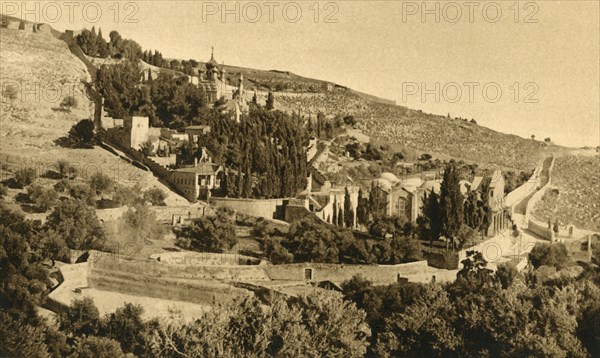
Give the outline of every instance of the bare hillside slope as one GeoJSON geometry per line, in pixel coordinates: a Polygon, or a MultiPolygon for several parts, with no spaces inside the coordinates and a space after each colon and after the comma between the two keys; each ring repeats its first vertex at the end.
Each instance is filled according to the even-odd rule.
{"type": "Polygon", "coordinates": [[[66,43],[49,34],[28,32],[1,28],[0,33],[0,81],[4,89],[9,86],[17,88],[16,98],[2,97],[0,120],[0,160],[3,170],[13,171],[20,167],[31,167],[38,168],[40,174],[54,167],[58,160],[67,160],[80,169],[81,175],[88,176],[97,171],[101,171],[113,177],[118,182],[128,186],[138,183],[144,188],[156,186],[169,193],[167,204],[181,205],[187,203],[184,199],[170,192],[150,173],[133,166],[104,150],[99,148],[89,149],[73,149],[56,146],[55,140],[66,135],[72,125],[80,120],[93,117],[93,105],[85,93],[85,86],[91,79],[86,67],[76,56],[72,55],[66,43]],[[60,102],[69,94],[77,99],[77,106],[68,110],[60,109],[60,102]]]}

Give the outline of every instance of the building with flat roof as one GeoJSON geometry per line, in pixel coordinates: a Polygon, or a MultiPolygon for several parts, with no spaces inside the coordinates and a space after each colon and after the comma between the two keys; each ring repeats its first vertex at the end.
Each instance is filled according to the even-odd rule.
{"type": "Polygon", "coordinates": [[[199,199],[204,200],[210,199],[211,190],[219,187],[222,179],[221,174],[223,170],[222,166],[211,162],[201,162],[194,166],[180,168],[176,169],[171,172],[171,181],[185,196],[189,201],[193,202],[199,199]]]}

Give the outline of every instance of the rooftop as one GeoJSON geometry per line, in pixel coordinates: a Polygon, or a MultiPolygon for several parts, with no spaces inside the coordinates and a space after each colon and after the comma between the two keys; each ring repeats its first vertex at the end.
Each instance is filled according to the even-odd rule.
{"type": "Polygon", "coordinates": [[[209,130],[210,126],[208,125],[193,125],[185,127],[185,130],[191,129],[192,130],[198,129],[199,130],[203,130],[208,128],[209,130]]]}
{"type": "Polygon", "coordinates": [[[221,170],[221,166],[217,164],[213,163],[209,163],[205,162],[206,163],[200,163],[194,167],[187,167],[176,169],[175,168],[174,172],[183,173],[193,173],[199,175],[214,175],[221,170]]]}

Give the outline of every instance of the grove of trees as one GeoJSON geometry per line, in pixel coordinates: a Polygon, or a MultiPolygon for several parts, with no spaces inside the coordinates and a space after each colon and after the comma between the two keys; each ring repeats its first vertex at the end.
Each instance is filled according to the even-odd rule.
{"type": "Polygon", "coordinates": [[[298,262],[339,263],[358,264],[395,264],[415,261],[423,258],[419,244],[411,235],[404,235],[404,222],[390,219],[380,221],[381,227],[374,231],[372,239],[355,237],[349,229],[329,225],[316,218],[310,217],[292,223],[288,232],[282,240],[265,236],[261,240],[261,247],[265,255],[275,264],[298,262]]]}
{"type": "Polygon", "coordinates": [[[84,29],[81,34],[76,37],[76,42],[87,56],[106,58],[109,57],[123,57],[135,60],[142,58],[142,50],[140,45],[133,40],[123,39],[117,31],[111,31],[109,35],[109,42],[104,38],[101,29],[99,29],[97,34],[94,26],[91,30],[84,29]]]}
{"type": "MultiPolygon", "coordinates": [[[[39,315],[37,309],[53,285],[46,261],[62,253],[60,238],[73,248],[93,247],[101,242],[102,234],[92,210],[83,202],[68,198],[56,207],[45,224],[27,220],[0,204],[0,355],[36,357],[64,356],[91,357],[157,356],[166,357],[209,356],[268,356],[419,357],[504,357],[527,356],[562,357],[595,357],[600,345],[600,276],[598,250],[594,247],[592,262],[573,262],[563,245],[536,245],[531,254],[532,268],[520,273],[509,263],[499,265],[495,273],[489,268],[480,252],[468,252],[455,281],[450,283],[400,283],[377,287],[359,276],[342,284],[344,299],[337,293],[318,290],[294,298],[281,295],[242,296],[217,304],[193,321],[184,320],[179,315],[166,319],[144,319],[141,306],[127,304],[102,317],[90,298],[73,301],[70,307],[58,315],[56,325],[52,325],[39,315]],[[552,268],[552,275],[542,274],[552,268]]],[[[346,230],[313,220],[293,224],[282,244],[266,237],[274,253],[280,254],[283,247],[293,253],[293,262],[321,256],[322,262],[342,262],[355,250],[367,255],[378,251],[377,245],[368,243],[363,246],[346,230]]],[[[145,226],[143,207],[127,213],[125,220],[138,229],[145,226]]],[[[198,237],[219,229],[202,224],[195,229],[198,237]]],[[[226,220],[218,215],[215,220],[226,220]]]]}
{"type": "Polygon", "coordinates": [[[432,244],[441,237],[445,237],[447,245],[452,245],[452,249],[460,249],[471,239],[475,236],[476,232],[486,232],[491,223],[491,211],[488,194],[490,178],[484,178],[481,184],[481,188],[477,191],[469,190],[465,199],[460,190],[461,172],[455,165],[451,164],[446,167],[439,193],[431,191],[426,194],[423,200],[422,213],[417,220],[418,228],[421,239],[428,241],[432,244]]]}
{"type": "MultiPolygon", "coordinates": [[[[372,331],[366,356],[379,357],[479,357],[483,356],[496,357],[534,356],[557,357],[597,357],[600,340],[600,331],[596,325],[600,318],[599,303],[600,291],[597,285],[582,277],[540,282],[532,275],[518,274],[515,268],[506,264],[500,265],[495,273],[486,267],[486,263],[480,253],[471,252],[455,282],[444,285],[415,283],[375,286],[359,276],[343,284],[345,296],[367,313],[367,319],[372,331]]],[[[599,272],[597,266],[586,271],[597,278],[599,272]]]]}

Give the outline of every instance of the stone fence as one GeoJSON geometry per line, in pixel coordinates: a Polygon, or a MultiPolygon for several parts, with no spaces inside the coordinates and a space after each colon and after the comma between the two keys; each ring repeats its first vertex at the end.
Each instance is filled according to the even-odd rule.
{"type": "Polygon", "coordinates": [[[213,197],[209,200],[211,204],[216,206],[229,208],[235,211],[246,215],[268,219],[275,219],[284,220],[284,206],[286,202],[290,200],[290,198],[265,199],[253,199],[231,198],[223,198],[213,197]]]}
{"type": "Polygon", "coordinates": [[[555,157],[552,157],[551,163],[548,169],[547,174],[547,181],[539,189],[529,200],[526,207],[526,220],[528,224],[528,229],[534,233],[548,240],[553,241],[554,239],[553,233],[551,229],[547,227],[547,224],[542,222],[535,219],[533,215],[533,209],[537,203],[541,200],[547,191],[551,186],[551,176],[555,161],[555,157]]]}
{"type": "Polygon", "coordinates": [[[266,274],[271,280],[278,281],[330,281],[340,284],[345,281],[349,280],[354,276],[359,275],[375,284],[389,284],[396,283],[401,278],[421,273],[429,269],[426,261],[419,261],[409,263],[394,265],[350,265],[338,264],[306,263],[279,265],[267,265],[262,267],[266,274]]]}

